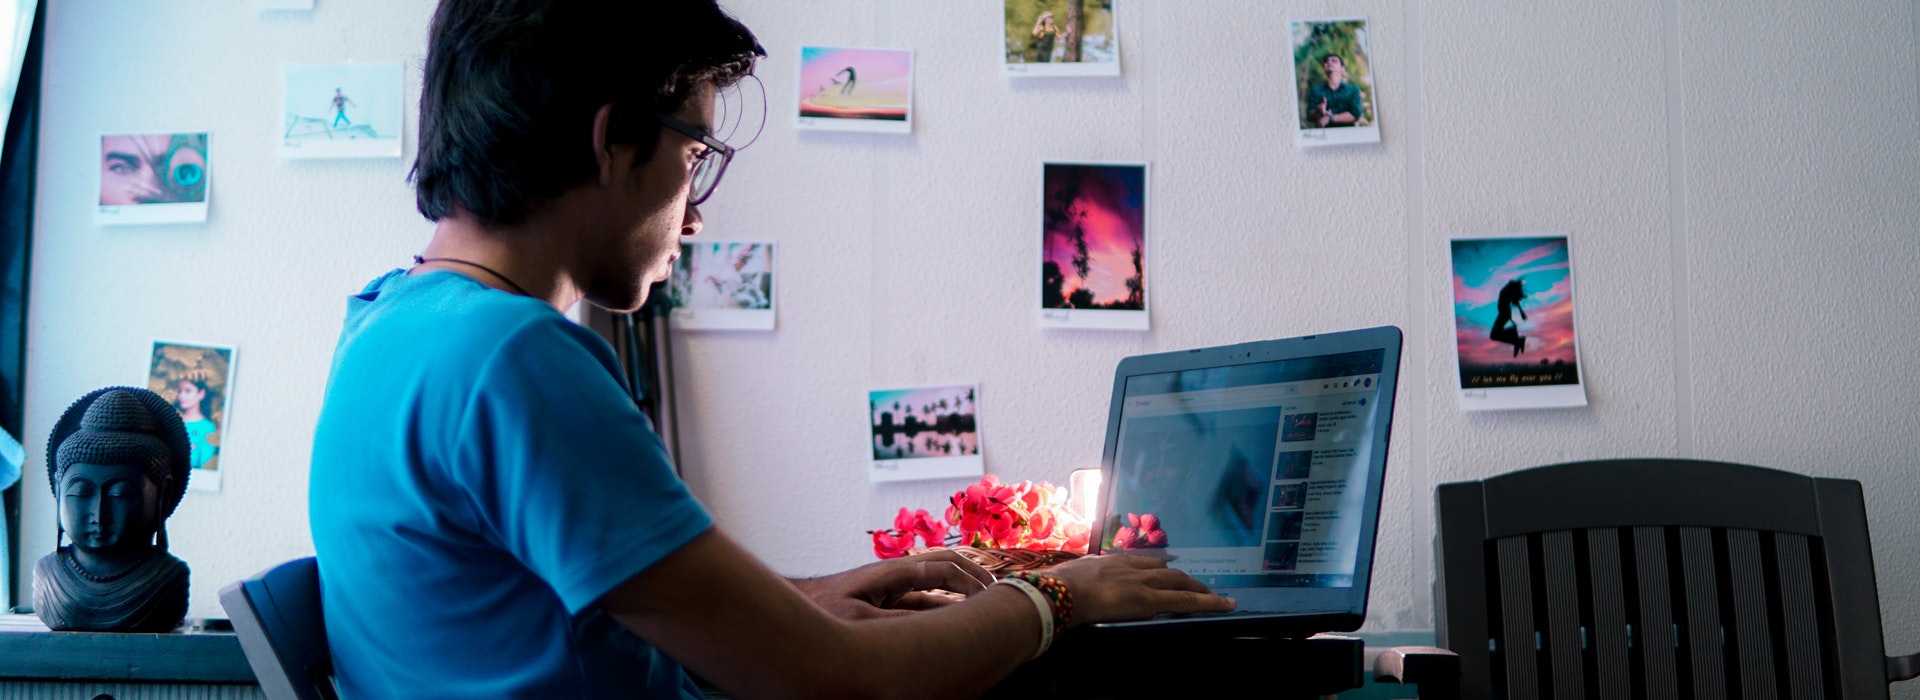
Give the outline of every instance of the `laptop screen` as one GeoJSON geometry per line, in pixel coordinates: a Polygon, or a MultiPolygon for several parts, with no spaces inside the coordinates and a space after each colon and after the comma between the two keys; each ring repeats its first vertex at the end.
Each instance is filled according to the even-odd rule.
{"type": "Polygon", "coordinates": [[[1376,439],[1391,412],[1379,410],[1382,391],[1391,391],[1391,374],[1381,377],[1388,352],[1377,349],[1124,377],[1101,542],[1104,552],[1125,552],[1130,545],[1154,547],[1161,536],[1171,564],[1215,588],[1351,588],[1365,546],[1369,555],[1378,500],[1367,493],[1376,449],[1384,450],[1385,441],[1376,439]]]}

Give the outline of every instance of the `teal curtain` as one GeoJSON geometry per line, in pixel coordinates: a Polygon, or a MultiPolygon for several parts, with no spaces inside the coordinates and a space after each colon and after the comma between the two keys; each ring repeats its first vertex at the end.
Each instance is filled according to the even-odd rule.
{"type": "MultiPolygon", "coordinates": [[[[30,446],[31,436],[22,435],[26,338],[35,163],[45,5],[45,0],[29,0],[35,2],[26,49],[19,65],[18,81],[6,126],[4,145],[0,147],[0,427],[30,446]]],[[[20,486],[17,482],[0,493],[0,540],[4,541],[5,558],[0,563],[0,610],[23,604],[20,575],[15,566],[19,555],[20,486]]]]}

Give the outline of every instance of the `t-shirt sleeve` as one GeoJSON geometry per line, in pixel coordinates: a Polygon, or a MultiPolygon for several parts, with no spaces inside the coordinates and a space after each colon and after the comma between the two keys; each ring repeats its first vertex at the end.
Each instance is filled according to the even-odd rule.
{"type": "Polygon", "coordinates": [[[477,378],[458,433],[453,477],[471,497],[476,526],[554,588],[569,612],[575,615],[621,583],[649,567],[711,527],[711,518],[675,473],[661,439],[618,382],[610,352],[595,352],[598,337],[556,316],[523,326],[504,338],[477,378]]]}

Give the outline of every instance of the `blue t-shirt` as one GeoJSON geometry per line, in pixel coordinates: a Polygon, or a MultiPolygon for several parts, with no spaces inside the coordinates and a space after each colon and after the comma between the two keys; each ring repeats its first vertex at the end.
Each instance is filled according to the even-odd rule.
{"type": "Polygon", "coordinates": [[[544,302],[491,289],[463,275],[443,271],[410,276],[396,269],[351,298],[314,439],[309,506],[330,644],[340,681],[348,697],[564,698],[569,697],[700,697],[681,667],[631,634],[594,605],[600,597],[709,529],[712,520],[675,474],[658,436],[624,391],[612,349],[595,334],[568,321],[544,302]]]}
{"type": "Polygon", "coordinates": [[[217,452],[217,446],[213,445],[207,438],[217,430],[217,425],[210,419],[204,418],[184,423],[190,443],[190,467],[194,469],[201,469],[217,452]]]}

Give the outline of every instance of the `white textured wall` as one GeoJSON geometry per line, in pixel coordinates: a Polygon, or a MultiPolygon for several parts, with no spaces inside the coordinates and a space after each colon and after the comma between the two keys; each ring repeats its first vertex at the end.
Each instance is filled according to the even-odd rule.
{"type": "MultiPolygon", "coordinates": [[[[57,0],[49,2],[30,297],[25,430],[31,458],[24,484],[20,564],[25,572],[55,545],[55,515],[45,476],[45,440],[59,414],[85,391],[112,384],[144,385],[150,342],[162,338],[232,345],[237,354],[222,448],[223,492],[189,492],[168,526],[173,552],[193,567],[190,616],[225,617],[217,602],[218,587],[286,559],[312,554],[305,493],[311,436],[347,297],[382,271],[405,264],[432,231],[413,210],[411,190],[403,180],[415,145],[409,126],[404,160],[282,161],[276,156],[283,63],[383,59],[420,64],[430,3],[322,0],[314,13],[260,14],[252,0],[141,2],[114,0],[57,0]],[[210,217],[204,225],[95,227],[99,135],[104,132],[209,130],[210,217]]],[[[405,72],[409,123],[418,91],[418,68],[405,72]]]]}
{"type": "MultiPolygon", "coordinates": [[[[1370,625],[1383,630],[1430,627],[1431,486],[1561,460],[1623,456],[1695,456],[1859,479],[1867,485],[1891,651],[1920,651],[1920,505],[1916,295],[1920,78],[1914,2],[1863,0],[1842,5],[1661,0],[1540,6],[1532,2],[1122,2],[1119,12],[1124,78],[1010,81],[997,74],[998,2],[736,1],[729,5],[764,38],[771,127],[732,167],[702,236],[778,241],[781,308],[777,333],[683,334],[675,344],[686,473],[724,527],[781,570],[805,575],[868,561],[866,529],[884,526],[899,505],[939,508],[958,481],[873,486],[864,481],[864,388],[977,380],[988,469],[1007,478],[1062,480],[1068,469],[1097,464],[1113,363],[1125,355],[1389,323],[1409,331],[1370,625]],[[1588,409],[1464,415],[1453,404],[1447,236],[1558,230],[1572,234],[1588,409]],[[1151,334],[1039,330],[1032,320],[1040,159],[1150,161],[1151,334]],[[1287,16],[1370,16],[1383,143],[1315,152],[1294,150],[1287,127],[1287,16]],[[917,59],[914,135],[800,134],[789,125],[799,44],[913,48],[917,59]]],[[[271,149],[281,61],[419,59],[429,3],[321,0],[315,13],[259,16],[240,0],[185,14],[161,4],[62,0],[51,11],[29,362],[28,434],[42,437],[65,404],[93,386],[138,380],[149,338],[165,335],[240,346],[223,494],[190,494],[172,528],[177,551],[195,567],[194,615],[217,615],[217,585],[309,550],[303,493],[310,433],[345,294],[421,246],[429,229],[413,212],[402,161],[281,162],[271,149]],[[101,130],[212,128],[214,211],[207,225],[102,230],[90,224],[91,161],[101,130]]],[[[51,549],[53,527],[43,476],[29,475],[23,565],[51,549]]]]}

